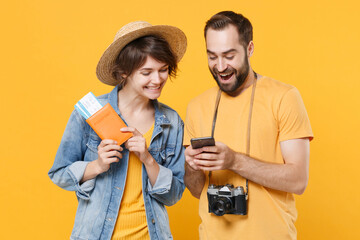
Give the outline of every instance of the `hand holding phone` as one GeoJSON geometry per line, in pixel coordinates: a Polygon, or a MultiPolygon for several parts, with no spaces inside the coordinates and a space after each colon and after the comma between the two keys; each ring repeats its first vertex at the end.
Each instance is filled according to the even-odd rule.
{"type": "Polygon", "coordinates": [[[191,141],[191,145],[193,149],[196,149],[201,148],[205,146],[215,146],[215,141],[213,137],[202,137],[198,138],[193,138],[189,141],[191,141]]]}

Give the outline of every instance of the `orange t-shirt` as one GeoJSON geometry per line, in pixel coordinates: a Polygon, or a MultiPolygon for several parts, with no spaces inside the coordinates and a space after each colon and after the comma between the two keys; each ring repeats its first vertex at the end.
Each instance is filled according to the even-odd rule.
{"type": "MultiPolygon", "coordinates": [[[[267,188],[249,181],[249,189],[248,212],[247,216],[227,214],[218,216],[208,212],[208,201],[207,197],[208,177],[206,172],[206,181],[199,201],[199,212],[202,222],[199,228],[200,234],[200,239],[240,239],[245,240],[296,239],[296,229],[294,224],[297,217],[297,213],[293,194],[267,188]]],[[[262,77],[257,81],[252,117],[250,151],[250,157],[264,161],[274,163],[284,163],[279,143],[285,140],[309,137],[311,140],[313,135],[307,113],[300,95],[296,88],[267,77],[262,77]]],[[[252,86],[243,91],[239,96],[235,97],[222,93],[219,105],[214,137],[216,141],[223,142],[235,151],[245,153],[249,105],[252,90],[252,86]]],[[[211,135],[212,123],[218,87],[214,87],[192,100],[188,106],[185,124],[184,145],[190,145],[190,139],[194,137],[205,137],[211,135]]],[[[231,184],[245,187],[245,179],[230,170],[212,171],[211,183],[218,185],[231,184]]]]}
{"type": "MultiPolygon", "coordinates": [[[[142,190],[142,163],[136,155],[132,152],[130,152],[129,159],[128,169],[125,188],[117,219],[112,238],[112,240],[134,239],[143,240],[149,240],[150,238],[147,225],[145,208],[142,190]]],[[[147,146],[149,146],[153,132],[154,124],[149,131],[144,134],[147,146]]]]}

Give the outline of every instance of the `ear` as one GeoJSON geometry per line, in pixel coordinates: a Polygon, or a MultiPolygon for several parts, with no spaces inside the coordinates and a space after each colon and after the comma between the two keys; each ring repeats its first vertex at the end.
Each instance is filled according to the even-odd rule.
{"type": "Polygon", "coordinates": [[[253,41],[250,41],[248,45],[247,50],[248,57],[251,57],[253,55],[254,49],[254,45],[253,41]]]}

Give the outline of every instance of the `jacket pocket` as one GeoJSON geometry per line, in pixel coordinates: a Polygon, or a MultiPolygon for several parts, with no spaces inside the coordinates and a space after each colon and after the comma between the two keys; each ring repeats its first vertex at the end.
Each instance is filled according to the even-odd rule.
{"type": "Polygon", "coordinates": [[[100,137],[98,137],[95,133],[91,133],[93,134],[90,134],[88,141],[86,145],[88,149],[86,151],[85,161],[90,161],[94,160],[98,158],[98,147],[101,141],[100,137]]]}
{"type": "Polygon", "coordinates": [[[161,150],[160,153],[161,161],[161,165],[165,165],[164,166],[168,165],[171,160],[171,159],[175,154],[175,148],[171,147],[166,147],[166,148],[161,150]]]}

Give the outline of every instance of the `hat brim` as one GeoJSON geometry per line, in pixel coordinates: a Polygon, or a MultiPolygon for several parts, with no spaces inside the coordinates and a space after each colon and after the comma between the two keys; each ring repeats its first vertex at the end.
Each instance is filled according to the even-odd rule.
{"type": "Polygon", "coordinates": [[[184,55],[187,45],[187,40],[185,34],[179,29],[175,27],[167,25],[156,25],[142,28],[131,32],[125,35],[120,37],[111,44],[105,51],[99,61],[97,66],[96,73],[99,80],[106,84],[114,86],[118,84],[118,80],[113,78],[111,70],[120,52],[127,44],[136,39],[144,36],[151,35],[155,35],[163,37],[169,44],[176,58],[178,63],[184,55]]]}

